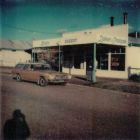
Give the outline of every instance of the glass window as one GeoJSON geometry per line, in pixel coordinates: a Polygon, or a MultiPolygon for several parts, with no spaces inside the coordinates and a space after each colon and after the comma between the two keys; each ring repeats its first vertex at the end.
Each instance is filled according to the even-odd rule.
{"type": "Polygon", "coordinates": [[[39,65],[36,64],[36,66],[34,63],[33,68],[35,70],[41,70],[42,65],[37,64],[39,65]]]}
{"type": "Polygon", "coordinates": [[[30,67],[30,65],[29,64],[25,64],[24,69],[25,70],[29,69],[30,67]]]}
{"type": "Polygon", "coordinates": [[[108,54],[97,54],[97,68],[100,69],[107,70],[108,68],[108,54]]]}
{"type": "Polygon", "coordinates": [[[67,68],[72,68],[73,65],[72,56],[67,54],[65,55],[64,56],[63,66],[67,68]]]}
{"type": "Polygon", "coordinates": [[[124,71],[125,69],[125,54],[111,54],[111,70],[113,70],[124,71]]]}
{"type": "Polygon", "coordinates": [[[84,63],[84,58],[83,57],[85,56],[79,55],[75,55],[74,58],[74,68],[80,69],[83,68],[81,64],[84,63]]]}
{"type": "Polygon", "coordinates": [[[33,69],[36,70],[51,70],[51,66],[48,64],[35,64],[34,66],[33,64],[33,69]]]}
{"type": "Polygon", "coordinates": [[[52,70],[51,65],[47,64],[45,65],[43,65],[43,69],[46,70],[51,70],[51,68],[52,70]]]}
{"type": "Polygon", "coordinates": [[[24,64],[17,64],[15,68],[20,69],[22,69],[24,66],[24,64]]]}

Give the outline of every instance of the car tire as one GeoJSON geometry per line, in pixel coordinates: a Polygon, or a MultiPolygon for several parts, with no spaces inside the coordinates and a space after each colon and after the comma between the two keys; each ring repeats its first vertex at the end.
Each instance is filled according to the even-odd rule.
{"type": "Polygon", "coordinates": [[[16,81],[20,82],[21,81],[22,81],[21,77],[18,73],[16,76],[16,81]]]}
{"type": "Polygon", "coordinates": [[[39,81],[39,85],[43,87],[47,85],[47,81],[44,79],[46,78],[40,77],[39,81]]]}

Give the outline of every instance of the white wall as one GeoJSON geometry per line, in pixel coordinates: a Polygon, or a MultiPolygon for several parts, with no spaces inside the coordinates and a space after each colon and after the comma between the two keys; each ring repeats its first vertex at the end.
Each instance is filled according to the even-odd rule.
{"type": "Polygon", "coordinates": [[[128,43],[128,25],[126,24],[121,24],[123,25],[111,26],[110,26],[99,28],[85,30],[74,32],[72,32],[64,33],[61,38],[48,39],[44,40],[33,40],[33,47],[47,47],[58,46],[58,42],[60,46],[67,45],[85,44],[92,43],[97,43],[110,44],[114,43],[114,45],[121,45],[126,46],[128,43]],[[101,40],[101,35],[107,38],[108,41],[108,39],[111,41],[100,42],[101,40]],[[118,38],[120,41],[120,39],[125,41],[125,43],[122,43],[114,40],[115,37],[118,41],[118,38]]]}
{"type": "Polygon", "coordinates": [[[86,74],[86,70],[85,69],[81,69],[69,68],[64,68],[63,66],[62,70],[64,73],[68,73],[74,75],[78,75],[85,76],[86,74]]]}
{"type": "MultiPolygon", "coordinates": [[[[132,46],[133,47],[127,47],[127,63],[128,67],[131,66],[129,67],[135,68],[139,68],[140,69],[140,47],[136,47],[132,46]]],[[[135,70],[131,70],[132,73],[140,73],[140,70],[135,70]]]]}
{"type": "Polygon", "coordinates": [[[121,24],[123,25],[111,26],[107,26],[105,27],[92,29],[79,31],[75,32],[64,33],[61,40],[61,45],[69,45],[80,44],[95,43],[93,42],[97,43],[108,44],[119,45],[126,46],[128,43],[128,24],[121,24]],[[76,39],[76,40],[71,42],[67,43],[64,41],[69,39],[76,39]]]}
{"type": "Polygon", "coordinates": [[[31,55],[29,53],[22,51],[17,51],[5,50],[1,50],[0,53],[0,66],[7,66],[12,67],[16,65],[17,63],[22,62],[26,62],[30,60],[31,60],[31,55]]]}
{"type": "Polygon", "coordinates": [[[123,79],[127,79],[128,78],[128,74],[127,71],[117,71],[109,70],[111,71],[107,70],[101,70],[97,69],[96,74],[96,76],[100,77],[113,78],[123,79]]]}
{"type": "Polygon", "coordinates": [[[113,26],[108,26],[104,27],[91,29],[78,31],[76,32],[71,32],[65,33],[61,36],[65,38],[66,37],[72,38],[73,36],[78,38],[79,36],[83,36],[88,35],[94,37],[100,34],[106,35],[109,36],[113,36],[125,38],[128,38],[128,24],[123,24],[119,25],[113,26]],[[86,35],[85,33],[86,31],[86,35]]]}

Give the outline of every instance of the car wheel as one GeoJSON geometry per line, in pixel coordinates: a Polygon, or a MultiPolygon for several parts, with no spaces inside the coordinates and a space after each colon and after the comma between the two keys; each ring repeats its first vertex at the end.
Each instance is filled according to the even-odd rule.
{"type": "Polygon", "coordinates": [[[47,84],[47,82],[42,76],[39,80],[39,85],[42,86],[46,86],[47,84]]]}
{"type": "Polygon", "coordinates": [[[22,80],[20,75],[18,73],[16,76],[16,81],[20,82],[22,80]]]}

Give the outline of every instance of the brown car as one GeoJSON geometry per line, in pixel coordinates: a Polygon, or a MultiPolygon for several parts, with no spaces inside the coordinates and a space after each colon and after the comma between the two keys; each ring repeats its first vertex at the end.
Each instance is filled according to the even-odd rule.
{"type": "Polygon", "coordinates": [[[58,83],[65,84],[67,83],[70,78],[71,80],[71,75],[70,75],[63,73],[55,71],[52,70],[50,65],[49,64],[33,63],[28,63],[22,64],[24,63],[20,63],[15,66],[15,67],[12,71],[13,78],[16,78],[17,81],[21,81],[23,80],[35,82],[39,85],[41,86],[45,86],[49,83],[58,83]]]}

